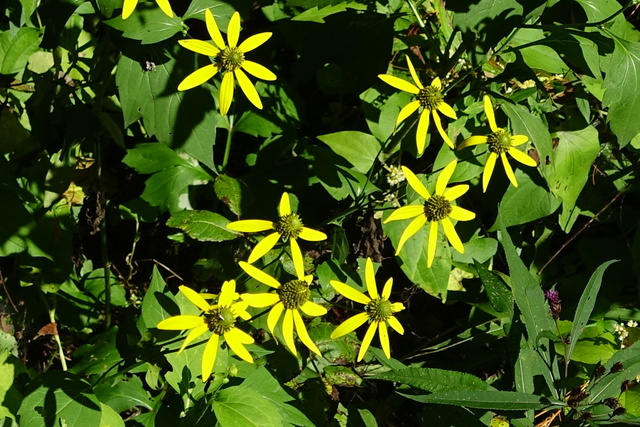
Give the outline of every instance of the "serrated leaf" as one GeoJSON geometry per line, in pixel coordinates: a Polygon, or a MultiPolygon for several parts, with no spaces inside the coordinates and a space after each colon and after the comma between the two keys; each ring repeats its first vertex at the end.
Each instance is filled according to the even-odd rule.
{"type": "Polygon", "coordinates": [[[172,215],[167,222],[167,226],[182,229],[188,235],[196,240],[217,242],[231,240],[237,238],[238,234],[227,229],[226,226],[230,221],[219,214],[208,211],[192,211],[184,211],[178,212],[172,215]]]}
{"type": "Polygon", "coordinates": [[[283,421],[276,407],[269,401],[265,399],[257,392],[249,388],[236,386],[227,388],[219,392],[213,404],[213,408],[218,422],[221,427],[274,427],[281,426],[283,421]]]}
{"type": "Polygon", "coordinates": [[[345,159],[354,166],[357,171],[366,174],[374,164],[381,148],[379,141],[371,135],[355,131],[345,131],[318,136],[319,139],[326,144],[337,154],[345,159]]]}
{"type": "Polygon", "coordinates": [[[534,410],[551,406],[546,398],[526,393],[507,391],[452,391],[438,392],[427,395],[411,395],[400,393],[402,395],[413,400],[424,403],[433,403],[459,406],[471,408],[497,410],[534,410]]]}
{"type": "Polygon", "coordinates": [[[175,15],[171,18],[166,15],[163,11],[154,4],[151,6],[144,3],[139,3],[132,14],[126,20],[120,16],[104,22],[108,25],[123,32],[124,37],[136,40],[140,40],[142,44],[153,44],[168,39],[182,30],[182,22],[179,16],[175,15]]]}
{"type": "Polygon", "coordinates": [[[0,74],[12,74],[17,73],[24,69],[31,54],[37,51],[42,36],[37,29],[26,27],[22,27],[14,34],[10,31],[5,31],[0,34],[0,74]]]}
{"type": "Polygon", "coordinates": [[[407,369],[395,370],[384,372],[373,377],[375,379],[381,379],[400,383],[431,392],[438,392],[456,390],[476,390],[480,391],[493,389],[489,385],[476,376],[467,373],[433,368],[409,368],[407,369]]]}

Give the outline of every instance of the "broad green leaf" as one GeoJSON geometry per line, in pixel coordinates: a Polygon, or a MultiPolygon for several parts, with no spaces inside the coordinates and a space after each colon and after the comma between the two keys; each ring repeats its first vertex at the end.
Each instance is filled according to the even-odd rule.
{"type": "Polygon", "coordinates": [[[604,90],[603,107],[609,107],[607,118],[613,132],[618,138],[618,142],[621,147],[626,146],[640,131],[640,121],[638,117],[640,113],[640,67],[640,43],[633,43],[615,38],[615,50],[610,56],[609,65],[606,69],[606,74],[603,85],[604,90]]]}
{"type": "Polygon", "coordinates": [[[576,0],[583,8],[587,17],[586,22],[591,23],[603,21],[608,19],[613,16],[613,19],[608,21],[606,25],[607,30],[612,32],[613,34],[621,39],[633,42],[640,41],[640,34],[626,18],[623,13],[619,13],[621,8],[620,3],[615,0],[576,0]]]}
{"type": "Polygon", "coordinates": [[[109,406],[101,402],[100,406],[101,408],[101,417],[99,425],[101,427],[125,427],[125,424],[121,416],[113,409],[109,406]]]}
{"type": "Polygon", "coordinates": [[[493,389],[489,385],[476,376],[467,373],[433,368],[406,368],[408,369],[395,370],[384,372],[373,377],[375,379],[379,379],[391,381],[399,383],[431,392],[439,392],[455,390],[475,390],[480,391],[493,389]]]}
{"type": "Polygon", "coordinates": [[[475,266],[489,300],[496,311],[507,314],[511,314],[513,310],[513,297],[511,291],[498,276],[489,270],[480,263],[476,261],[475,266]]]}
{"type": "Polygon", "coordinates": [[[28,60],[28,64],[27,68],[35,73],[39,74],[43,74],[54,66],[54,57],[51,52],[47,52],[37,51],[30,55],[28,60]]]}
{"type": "Polygon", "coordinates": [[[198,166],[185,165],[173,167],[153,174],[146,182],[144,191],[141,198],[153,206],[157,206],[163,210],[167,210],[171,213],[192,209],[189,199],[189,187],[194,184],[203,184],[207,182],[211,179],[210,175],[198,166]]]}
{"type": "Polygon", "coordinates": [[[318,136],[319,139],[326,144],[337,154],[349,161],[355,168],[359,172],[366,174],[375,163],[381,147],[379,141],[371,135],[355,131],[345,131],[318,136]]]}
{"type": "Polygon", "coordinates": [[[24,69],[31,54],[37,51],[43,35],[36,29],[27,27],[21,27],[17,32],[5,31],[0,34],[0,74],[12,74],[17,73],[24,69]]]}
{"type": "Polygon", "coordinates": [[[168,39],[183,29],[183,25],[179,16],[175,15],[171,18],[166,15],[162,10],[155,5],[150,6],[141,2],[136,8],[130,17],[124,19],[120,16],[104,22],[117,30],[123,31],[123,36],[131,39],[140,40],[142,44],[153,44],[168,39]]]}
{"type": "Polygon", "coordinates": [[[587,285],[584,290],[575,313],[571,331],[569,337],[570,341],[566,356],[570,360],[574,349],[590,317],[595,304],[597,295],[599,291],[604,273],[608,266],[619,260],[611,260],[600,265],[592,275],[587,285]]]}
{"type": "Polygon", "coordinates": [[[413,400],[424,403],[432,403],[461,406],[471,408],[495,410],[533,410],[540,409],[551,406],[547,399],[541,396],[526,393],[507,391],[484,391],[474,390],[472,391],[448,391],[438,392],[427,395],[411,395],[400,393],[401,395],[413,400]]]}
{"type": "Polygon", "coordinates": [[[67,372],[59,371],[49,371],[39,375],[37,382],[38,386],[25,397],[18,412],[21,427],[65,426],[99,427],[102,414],[101,405],[88,383],[67,372]]]}
{"type": "Polygon", "coordinates": [[[359,10],[366,10],[366,5],[355,2],[344,1],[333,5],[328,5],[324,7],[316,6],[310,8],[298,15],[297,15],[290,19],[293,21],[305,21],[321,23],[325,23],[324,18],[337,13],[345,11],[348,8],[359,10]]]}
{"type": "Polygon", "coordinates": [[[75,363],[69,370],[69,372],[79,375],[101,374],[107,372],[108,370],[122,361],[122,357],[116,347],[116,337],[118,330],[118,326],[114,326],[93,337],[85,344],[79,347],[72,355],[75,363]]]}
{"type": "MultiPolygon", "coordinates": [[[[311,338],[320,350],[323,356],[328,362],[333,364],[350,363],[355,363],[359,341],[354,332],[338,338],[333,338],[329,337],[335,328],[327,322],[320,322],[309,327],[308,331],[311,338]]],[[[338,279],[344,283],[346,281],[338,279]]]]}
{"type": "Polygon", "coordinates": [[[235,239],[239,235],[227,229],[226,226],[230,221],[217,213],[201,210],[203,211],[185,211],[177,212],[171,216],[167,223],[169,227],[179,228],[192,238],[202,241],[210,241],[217,242],[235,239]]]}
{"type": "Polygon", "coordinates": [[[229,21],[235,10],[231,4],[220,0],[195,0],[191,1],[187,10],[182,18],[184,21],[188,19],[196,18],[204,21],[204,10],[209,9],[212,13],[220,30],[226,32],[229,21]]]}
{"type": "Polygon", "coordinates": [[[100,401],[106,404],[118,413],[126,411],[134,407],[140,407],[152,409],[149,393],[145,391],[141,378],[137,376],[125,377],[124,375],[116,380],[104,381],[98,382],[95,387],[95,392],[100,401]]]}
{"type": "Polygon", "coordinates": [[[249,188],[239,180],[223,174],[217,177],[214,182],[214,190],[218,199],[228,206],[231,211],[232,212],[240,217],[242,214],[243,201],[245,205],[250,192],[249,188]]]}
{"type": "Polygon", "coordinates": [[[600,58],[596,41],[609,41],[609,39],[596,33],[579,32],[574,29],[568,30],[561,28],[551,28],[546,38],[540,42],[552,48],[571,68],[592,78],[601,79],[602,73],[600,67],[600,58]]]}
{"type": "Polygon", "coordinates": [[[171,292],[170,293],[165,283],[156,266],[154,265],[151,282],[142,302],[142,319],[145,325],[149,329],[155,329],[157,324],[164,319],[173,315],[178,314],[175,298],[171,292]]]}
{"type": "Polygon", "coordinates": [[[265,399],[257,392],[249,388],[236,386],[227,388],[218,393],[213,404],[213,409],[217,418],[218,422],[221,427],[277,427],[283,425],[283,421],[281,416],[276,407],[269,401],[265,399]]]}
{"type": "Polygon", "coordinates": [[[135,148],[127,150],[127,154],[123,160],[125,164],[133,168],[138,172],[142,174],[151,174],[174,166],[183,165],[189,165],[186,161],[177,155],[175,151],[163,144],[159,143],[143,143],[137,145],[135,148]]]}
{"type": "Polygon", "coordinates": [[[11,354],[10,350],[2,350],[0,353],[0,418],[9,418],[14,419],[22,401],[22,396],[15,379],[18,375],[26,371],[25,367],[19,359],[11,354]]]}
{"type": "Polygon", "coordinates": [[[549,73],[558,74],[564,73],[568,70],[567,66],[556,52],[551,48],[542,44],[546,41],[546,36],[541,29],[524,28],[519,30],[510,41],[508,45],[518,50],[522,55],[524,61],[528,66],[534,70],[543,70],[549,73]],[[520,46],[527,46],[523,48],[520,46]]]}

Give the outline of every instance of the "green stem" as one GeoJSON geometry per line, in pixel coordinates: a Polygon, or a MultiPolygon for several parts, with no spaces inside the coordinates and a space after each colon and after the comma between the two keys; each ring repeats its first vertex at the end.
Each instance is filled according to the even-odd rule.
{"type": "Polygon", "coordinates": [[[225,172],[227,166],[230,153],[233,134],[234,116],[230,114],[229,119],[229,124],[228,131],[225,148],[224,155],[221,168],[221,172],[225,172]]]}
{"type": "Polygon", "coordinates": [[[65,372],[68,369],[64,353],[64,350],[58,333],[57,324],[55,317],[56,309],[56,295],[54,294],[52,295],[53,303],[53,307],[51,307],[44,292],[40,291],[40,295],[48,312],[50,324],[51,323],[55,325],[54,333],[53,336],[55,341],[58,348],[59,356],[62,368],[65,372]]]}
{"type": "Polygon", "coordinates": [[[110,275],[110,264],[108,256],[106,221],[106,200],[103,193],[100,188],[102,167],[101,154],[101,145],[99,141],[95,145],[96,156],[98,169],[97,170],[99,187],[96,196],[96,212],[103,211],[99,227],[100,239],[100,245],[101,255],[104,272],[105,300],[105,328],[109,328],[111,324],[111,298],[110,275]]]}

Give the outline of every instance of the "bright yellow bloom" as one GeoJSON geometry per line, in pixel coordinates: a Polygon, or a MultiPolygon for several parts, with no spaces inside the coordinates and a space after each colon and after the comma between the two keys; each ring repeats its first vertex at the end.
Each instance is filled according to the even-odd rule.
{"type": "Polygon", "coordinates": [[[528,166],[537,167],[537,162],[528,155],[514,147],[524,144],[528,141],[528,137],[524,135],[512,135],[507,130],[497,127],[491,101],[489,95],[484,95],[484,108],[492,133],[486,136],[472,136],[461,143],[457,148],[460,149],[471,146],[480,144],[487,143],[490,154],[485,165],[483,175],[483,192],[486,192],[487,187],[491,177],[498,156],[500,156],[507,176],[514,187],[518,186],[515,176],[506,156],[506,153],[519,162],[528,166]]]}
{"type": "Polygon", "coordinates": [[[431,114],[439,133],[447,145],[454,149],[454,144],[444,130],[439,116],[437,111],[452,119],[457,119],[457,115],[450,105],[443,101],[441,82],[440,78],[435,78],[429,86],[425,87],[421,84],[415,69],[409,57],[407,55],[407,61],[411,75],[415,85],[407,81],[391,75],[383,74],[377,76],[383,81],[397,89],[416,95],[417,100],[411,102],[404,107],[400,112],[396,121],[396,126],[410,116],[422,106],[422,110],[417,127],[416,139],[418,155],[422,155],[426,145],[426,137],[428,130],[431,114]]]}
{"type": "Polygon", "coordinates": [[[388,299],[391,293],[393,279],[389,278],[385,284],[381,295],[378,295],[373,264],[370,258],[367,258],[365,266],[365,282],[369,296],[368,296],[348,285],[334,280],[329,282],[338,293],[351,300],[365,305],[364,312],[353,316],[345,321],[332,332],[331,338],[337,338],[353,331],[368,321],[370,324],[363,340],[358,354],[357,361],[361,361],[369,347],[377,328],[382,348],[387,358],[390,358],[390,349],[388,333],[388,326],[401,334],[405,333],[403,327],[393,314],[405,309],[402,303],[391,303],[388,299]]]}
{"type": "Polygon", "coordinates": [[[274,247],[281,237],[285,241],[289,240],[291,246],[292,258],[295,263],[300,262],[295,267],[297,271],[303,271],[303,259],[301,251],[296,239],[300,238],[307,241],[322,241],[328,237],[324,233],[304,226],[302,221],[298,214],[292,212],[288,193],[284,192],[281,198],[278,209],[280,219],[276,222],[265,220],[243,220],[231,222],[225,226],[232,231],[245,232],[258,232],[270,230],[275,230],[274,233],[268,235],[257,244],[249,256],[248,263],[253,263],[262,257],[274,247]]]}
{"type": "Polygon", "coordinates": [[[476,218],[474,213],[458,206],[453,206],[451,202],[465,194],[469,188],[467,184],[461,184],[447,189],[447,185],[455,170],[457,163],[455,159],[443,169],[437,179],[436,183],[435,194],[431,195],[415,174],[403,165],[402,169],[410,186],[426,201],[420,205],[407,205],[397,209],[383,222],[387,223],[391,221],[415,218],[406,228],[401,236],[396,252],[398,254],[407,240],[415,234],[421,227],[430,222],[430,227],[427,254],[427,266],[431,268],[435,255],[437,242],[438,224],[442,224],[446,236],[451,245],[460,253],[464,253],[464,247],[450,219],[468,221],[476,218]]]}
{"type": "Polygon", "coordinates": [[[271,81],[276,80],[276,75],[260,64],[245,59],[245,54],[265,43],[271,36],[272,32],[266,32],[253,35],[238,45],[240,29],[240,16],[237,11],[231,17],[227,30],[228,46],[224,41],[211,12],[208,8],[205,12],[206,25],[214,45],[204,41],[196,39],[180,40],[179,43],[184,47],[194,52],[215,58],[213,63],[197,70],[185,78],[177,88],[181,91],[187,90],[206,82],[219,72],[224,72],[220,92],[220,113],[225,116],[231,106],[236,78],[240,87],[251,103],[259,109],[262,109],[262,103],[257,91],[247,76],[244,71],[260,79],[271,81]]]}
{"type": "Polygon", "coordinates": [[[238,297],[235,291],[236,284],[234,280],[224,282],[216,305],[211,305],[204,299],[211,296],[211,294],[200,294],[185,286],[180,286],[180,291],[194,304],[203,311],[204,316],[186,315],[174,316],[163,320],[157,325],[157,329],[170,330],[180,330],[191,329],[179,351],[182,352],[187,345],[208,331],[212,333],[205,347],[202,362],[202,380],[205,381],[210,377],[216,358],[219,345],[219,339],[222,334],[228,345],[235,354],[251,364],[254,360],[243,345],[254,343],[254,339],[249,335],[234,326],[237,316],[249,321],[251,315],[246,311],[248,304],[243,301],[234,302],[238,297]]]}
{"type": "Polygon", "coordinates": [[[242,300],[247,302],[251,307],[262,308],[272,306],[267,319],[267,326],[272,334],[284,310],[284,317],[282,325],[282,331],[285,343],[291,352],[295,355],[297,354],[293,334],[295,329],[299,338],[305,346],[318,355],[322,354],[309,336],[299,310],[309,316],[322,316],[328,312],[325,308],[315,303],[309,301],[310,293],[309,287],[313,276],[304,274],[302,255],[298,253],[292,253],[297,279],[289,281],[283,284],[268,274],[245,262],[239,262],[240,267],[249,275],[260,282],[276,289],[276,293],[262,293],[254,294],[246,293],[241,295],[242,300]]]}
{"type": "MultiPolygon", "coordinates": [[[[124,0],[122,16],[123,19],[127,19],[133,12],[138,3],[138,0],[124,0]]],[[[169,18],[173,18],[173,12],[171,8],[170,4],[168,0],[155,0],[160,8],[169,18]]]]}

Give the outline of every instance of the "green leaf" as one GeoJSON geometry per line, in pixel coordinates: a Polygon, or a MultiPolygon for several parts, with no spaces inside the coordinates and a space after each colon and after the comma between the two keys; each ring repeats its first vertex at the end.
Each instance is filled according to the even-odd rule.
{"type": "Polygon", "coordinates": [[[328,5],[324,7],[316,6],[310,8],[298,15],[297,15],[290,19],[293,21],[304,21],[320,23],[325,23],[324,18],[337,13],[345,11],[348,8],[359,10],[366,10],[366,5],[353,2],[344,1],[340,3],[332,5],[328,5]]]}
{"type": "Polygon", "coordinates": [[[152,410],[150,395],[145,390],[141,379],[137,376],[130,377],[117,377],[115,385],[113,382],[114,380],[98,382],[95,388],[96,395],[100,400],[118,413],[120,413],[135,407],[143,407],[152,410]]]}
{"type": "Polygon", "coordinates": [[[180,32],[183,28],[182,22],[179,16],[175,15],[171,18],[166,15],[163,11],[154,4],[143,3],[139,3],[131,16],[125,19],[120,16],[104,22],[108,25],[123,32],[123,36],[131,39],[140,40],[142,44],[153,44],[167,39],[180,32]]]}
{"type": "Polygon", "coordinates": [[[25,427],[60,426],[71,426],[98,427],[102,416],[101,405],[88,383],[67,372],[59,371],[49,371],[39,375],[37,380],[38,386],[29,394],[25,397],[18,413],[20,417],[20,426],[25,427]]]}
{"type": "Polygon", "coordinates": [[[637,342],[631,346],[621,350],[614,354],[608,362],[604,364],[607,374],[591,387],[589,396],[587,400],[588,403],[597,403],[609,397],[614,397],[618,398],[620,394],[622,383],[627,380],[631,380],[640,374],[640,342],[637,342]],[[622,367],[622,371],[612,372],[611,370],[614,364],[618,364],[622,367]]]}
{"type": "Polygon", "coordinates": [[[265,399],[257,392],[249,388],[236,386],[227,388],[218,393],[213,403],[213,407],[217,420],[221,427],[275,427],[283,425],[283,421],[280,414],[275,406],[269,401],[265,399]]]}
{"type": "Polygon", "coordinates": [[[142,174],[151,174],[174,166],[183,165],[189,165],[186,161],[177,155],[175,151],[163,144],[159,143],[143,143],[137,145],[135,148],[127,150],[127,153],[123,160],[125,164],[133,168],[138,172],[142,174]]]}
{"type": "Polygon", "coordinates": [[[18,375],[26,371],[25,367],[19,359],[11,354],[7,349],[0,352],[0,419],[4,417],[14,419],[23,399],[21,394],[18,388],[18,384],[15,380],[18,375]]]}
{"type": "Polygon", "coordinates": [[[37,29],[26,27],[21,27],[17,32],[5,31],[0,34],[0,74],[13,74],[22,71],[27,64],[30,55],[37,51],[41,40],[42,36],[37,29]]]}
{"type": "Polygon", "coordinates": [[[318,136],[319,139],[330,147],[335,153],[349,161],[355,168],[359,172],[366,174],[374,164],[381,148],[379,141],[371,135],[355,131],[345,131],[318,136]]]}
{"type": "Polygon", "coordinates": [[[3,108],[0,112],[0,154],[6,154],[18,151],[24,147],[30,134],[21,124],[17,117],[11,112],[9,108],[3,108]]]}
{"type": "Polygon", "coordinates": [[[217,242],[231,240],[237,238],[238,234],[227,229],[226,226],[230,221],[219,214],[204,210],[202,211],[184,211],[178,212],[172,215],[167,222],[167,226],[182,229],[188,235],[196,240],[217,242]]]}
{"type": "Polygon", "coordinates": [[[546,398],[526,393],[507,391],[450,391],[438,392],[427,395],[411,395],[400,393],[402,395],[413,400],[424,403],[431,403],[451,405],[473,408],[493,410],[533,410],[540,409],[551,406],[546,398]]]}
{"type": "Polygon", "coordinates": [[[550,47],[543,44],[546,40],[546,36],[541,29],[523,28],[518,31],[510,41],[509,45],[518,50],[522,55],[524,61],[528,66],[534,70],[543,70],[549,73],[558,74],[564,73],[568,70],[567,66],[556,52],[550,47]],[[527,45],[522,49],[519,47],[527,45]]]}
{"type": "Polygon", "coordinates": [[[626,146],[640,131],[640,121],[638,117],[640,113],[640,72],[640,43],[632,43],[615,38],[615,45],[614,52],[610,56],[609,63],[603,85],[604,90],[603,107],[609,107],[607,118],[613,132],[617,136],[620,147],[626,146]]]}
{"type": "Polygon", "coordinates": [[[173,167],[154,174],[146,181],[144,191],[141,198],[153,206],[157,206],[163,210],[167,210],[172,213],[181,211],[192,208],[189,199],[189,187],[195,183],[207,183],[212,178],[203,169],[198,166],[185,165],[173,167]]]}
{"type": "Polygon", "coordinates": [[[493,389],[489,385],[476,376],[467,373],[433,368],[406,368],[408,369],[395,370],[384,372],[373,377],[375,379],[381,379],[400,383],[431,392],[439,392],[455,390],[475,390],[480,391],[493,389]]]}
{"type": "Polygon", "coordinates": [[[250,191],[246,185],[239,180],[223,174],[218,176],[214,182],[214,190],[217,196],[223,203],[227,205],[232,212],[240,217],[242,213],[243,200],[246,205],[247,196],[250,195],[250,191]]]}
{"type": "Polygon", "coordinates": [[[574,349],[592,313],[601,284],[604,273],[608,266],[619,260],[611,260],[600,265],[592,275],[588,283],[583,292],[575,312],[574,318],[570,335],[570,341],[566,357],[570,359],[574,349]]]}
{"type": "Polygon", "coordinates": [[[109,406],[101,402],[101,417],[99,425],[101,427],[125,427],[125,424],[121,416],[113,409],[109,406]]]}
{"type": "Polygon", "coordinates": [[[218,28],[222,30],[226,29],[231,16],[236,11],[231,4],[220,0],[195,0],[191,1],[187,10],[181,19],[185,20],[195,18],[197,18],[204,21],[204,12],[207,8],[211,11],[216,21],[218,28]]]}
{"type": "Polygon", "coordinates": [[[117,349],[116,344],[116,336],[119,328],[115,326],[91,338],[89,342],[79,347],[73,354],[73,360],[76,362],[69,372],[79,375],[101,374],[105,372],[122,361],[122,358],[117,349]]]}
{"type": "Polygon", "coordinates": [[[155,329],[157,324],[164,319],[178,312],[175,298],[172,293],[168,291],[165,283],[156,266],[154,265],[151,282],[142,302],[142,319],[145,325],[149,329],[155,329]]]}
{"type": "Polygon", "coordinates": [[[495,310],[501,313],[510,314],[513,312],[513,297],[510,290],[498,276],[476,261],[475,266],[491,304],[495,310]]]}

